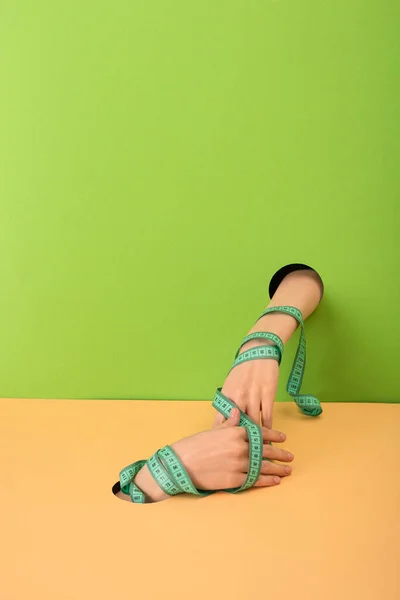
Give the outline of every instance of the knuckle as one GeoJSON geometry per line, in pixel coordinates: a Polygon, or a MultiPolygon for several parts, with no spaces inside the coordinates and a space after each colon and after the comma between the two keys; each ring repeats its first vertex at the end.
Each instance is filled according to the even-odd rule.
{"type": "Polygon", "coordinates": [[[244,456],[246,453],[246,445],[243,441],[243,443],[239,443],[235,445],[235,448],[234,455],[236,458],[240,458],[244,456]]]}
{"type": "Polygon", "coordinates": [[[250,396],[258,394],[256,395],[258,395],[260,391],[260,387],[259,384],[253,381],[248,385],[247,389],[248,393],[250,396]]]}
{"type": "Polygon", "coordinates": [[[263,382],[261,386],[261,392],[263,396],[268,396],[271,392],[272,385],[268,382],[263,382]]]}
{"type": "Polygon", "coordinates": [[[269,472],[270,467],[269,465],[269,461],[267,460],[265,461],[263,461],[262,466],[261,473],[265,475],[265,474],[269,472]]]}
{"type": "Polygon", "coordinates": [[[231,470],[236,473],[240,473],[241,469],[241,461],[239,457],[234,457],[232,461],[231,462],[231,470]]]}
{"type": "Polygon", "coordinates": [[[264,450],[263,454],[265,458],[271,458],[273,455],[273,447],[269,445],[265,445],[267,446],[264,446],[264,450]]]}
{"type": "Polygon", "coordinates": [[[241,445],[244,445],[245,443],[246,432],[244,428],[242,427],[237,427],[235,431],[236,438],[237,442],[241,445]]]}
{"type": "Polygon", "coordinates": [[[230,451],[229,453],[232,458],[237,458],[243,456],[243,454],[245,450],[245,442],[241,438],[236,435],[235,435],[233,440],[233,444],[231,446],[230,451]]]}
{"type": "Polygon", "coordinates": [[[241,389],[237,389],[234,395],[234,401],[238,404],[242,405],[247,400],[248,394],[248,390],[241,389]]]}
{"type": "Polygon", "coordinates": [[[234,488],[239,486],[240,484],[238,477],[236,474],[233,473],[227,477],[227,487],[230,488],[234,488]]]}

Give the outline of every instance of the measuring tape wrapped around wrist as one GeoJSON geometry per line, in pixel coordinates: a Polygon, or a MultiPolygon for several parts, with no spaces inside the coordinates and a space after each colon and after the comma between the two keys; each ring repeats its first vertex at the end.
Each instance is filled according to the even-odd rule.
{"type": "MultiPolygon", "coordinates": [[[[171,496],[183,493],[188,493],[201,496],[212,494],[215,490],[200,490],[195,487],[184,466],[172,447],[167,446],[157,451],[148,461],[140,460],[128,466],[120,472],[120,485],[122,493],[129,494],[133,503],[146,503],[145,495],[134,482],[136,475],[146,464],[151,475],[158,485],[166,494],[171,496]]],[[[299,343],[287,385],[287,391],[304,414],[311,416],[318,416],[323,411],[319,402],[314,396],[300,393],[306,361],[306,344],[302,314],[297,308],[286,306],[270,308],[264,311],[260,318],[271,313],[283,313],[294,317],[301,327],[299,343]]],[[[272,359],[281,362],[283,351],[283,342],[276,334],[268,332],[255,332],[245,337],[236,354],[232,369],[245,362],[261,359],[272,359]],[[239,353],[243,346],[248,342],[255,339],[264,339],[269,341],[268,345],[256,347],[239,353]]],[[[240,409],[240,426],[246,429],[249,442],[249,466],[246,480],[241,487],[225,490],[231,493],[236,493],[252,487],[259,477],[263,458],[263,439],[261,427],[240,409]]],[[[234,402],[222,394],[220,387],[216,392],[212,406],[227,419],[233,408],[238,408],[234,402]]]]}

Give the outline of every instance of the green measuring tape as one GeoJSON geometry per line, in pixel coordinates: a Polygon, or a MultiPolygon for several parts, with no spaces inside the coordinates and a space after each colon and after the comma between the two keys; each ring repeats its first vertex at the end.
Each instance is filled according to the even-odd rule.
{"type": "MultiPolygon", "coordinates": [[[[153,454],[149,460],[140,460],[128,466],[120,472],[120,486],[122,493],[129,494],[133,503],[146,503],[145,494],[135,485],[134,480],[139,471],[147,464],[148,470],[161,489],[169,496],[186,493],[202,496],[211,495],[214,491],[198,490],[193,484],[183,464],[171,446],[166,446],[153,454]]],[[[283,313],[292,316],[301,327],[300,338],[294,361],[287,385],[287,391],[303,413],[309,416],[318,416],[323,412],[319,400],[314,396],[300,393],[306,362],[306,343],[302,313],[296,308],[288,306],[271,307],[264,311],[260,318],[271,313],[283,313]]],[[[275,334],[268,332],[255,332],[245,337],[236,354],[232,369],[247,361],[263,359],[272,359],[281,362],[284,348],[282,340],[275,334]],[[248,350],[240,354],[241,348],[249,341],[256,339],[268,340],[269,344],[248,350]]],[[[263,439],[261,427],[240,409],[240,426],[246,429],[249,441],[249,466],[246,480],[241,487],[223,491],[236,493],[252,487],[259,477],[263,458],[263,439]]],[[[238,408],[234,402],[222,394],[220,387],[216,392],[212,406],[227,419],[233,408],[238,408]]]]}

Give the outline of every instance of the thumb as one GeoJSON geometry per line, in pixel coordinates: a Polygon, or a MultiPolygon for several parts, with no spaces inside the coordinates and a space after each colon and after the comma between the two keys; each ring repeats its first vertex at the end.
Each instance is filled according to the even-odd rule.
{"type": "Polygon", "coordinates": [[[239,425],[240,419],[240,412],[238,408],[233,408],[230,413],[228,419],[219,427],[222,428],[235,427],[239,425]]]}

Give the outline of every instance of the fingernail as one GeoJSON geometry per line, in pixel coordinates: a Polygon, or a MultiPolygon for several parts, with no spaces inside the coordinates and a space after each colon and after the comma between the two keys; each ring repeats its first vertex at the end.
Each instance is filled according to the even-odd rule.
{"type": "Polygon", "coordinates": [[[231,411],[230,415],[232,418],[236,418],[238,413],[238,409],[237,408],[233,408],[231,411]]]}
{"type": "Polygon", "coordinates": [[[284,433],[280,433],[280,438],[283,442],[286,438],[286,435],[284,433]]]}
{"type": "Polygon", "coordinates": [[[281,483],[280,482],[280,478],[278,477],[274,477],[274,482],[277,484],[281,483]]]}
{"type": "Polygon", "coordinates": [[[294,459],[294,455],[291,453],[289,451],[287,455],[289,460],[293,460],[294,459]]]}
{"type": "Polygon", "coordinates": [[[292,470],[290,466],[286,466],[285,468],[285,472],[288,474],[290,474],[292,470]]]}

